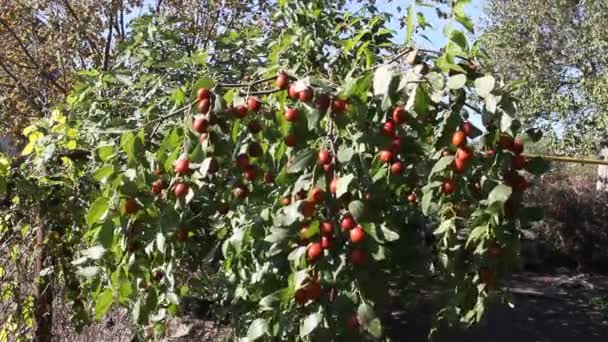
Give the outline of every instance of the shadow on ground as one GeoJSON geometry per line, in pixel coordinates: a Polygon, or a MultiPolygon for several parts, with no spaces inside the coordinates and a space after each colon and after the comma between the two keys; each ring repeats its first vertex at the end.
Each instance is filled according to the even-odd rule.
{"type": "MultiPolygon", "coordinates": [[[[608,296],[608,277],[598,276],[580,278],[575,282],[567,282],[574,277],[525,273],[516,277],[506,285],[513,293],[513,301],[516,306],[512,309],[505,305],[495,304],[489,308],[486,321],[479,326],[465,331],[454,328],[444,330],[437,338],[437,342],[578,342],[608,342],[608,315],[592,303],[592,298],[598,296],[608,296]]],[[[422,342],[427,340],[426,336],[429,328],[430,317],[434,311],[430,302],[421,299],[416,305],[416,309],[405,312],[397,310],[392,312],[389,333],[394,341],[422,342]]]]}

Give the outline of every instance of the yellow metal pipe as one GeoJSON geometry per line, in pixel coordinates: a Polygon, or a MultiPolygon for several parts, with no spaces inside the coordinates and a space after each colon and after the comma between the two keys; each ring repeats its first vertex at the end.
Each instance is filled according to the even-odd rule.
{"type": "Polygon", "coordinates": [[[601,165],[608,165],[608,160],[602,160],[582,158],[570,157],[557,156],[539,155],[535,155],[525,154],[524,156],[527,158],[532,158],[539,157],[543,159],[552,161],[570,163],[590,164],[601,165]]]}

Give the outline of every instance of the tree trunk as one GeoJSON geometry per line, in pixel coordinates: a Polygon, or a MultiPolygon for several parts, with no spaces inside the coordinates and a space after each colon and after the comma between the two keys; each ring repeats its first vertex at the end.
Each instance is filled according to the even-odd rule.
{"type": "Polygon", "coordinates": [[[34,311],[35,327],[34,341],[41,342],[51,341],[52,333],[52,309],[53,295],[52,286],[49,275],[40,276],[41,272],[45,267],[47,258],[45,245],[44,247],[45,231],[44,223],[41,219],[37,232],[36,239],[36,261],[35,270],[37,275],[36,286],[35,313],[34,311]]]}

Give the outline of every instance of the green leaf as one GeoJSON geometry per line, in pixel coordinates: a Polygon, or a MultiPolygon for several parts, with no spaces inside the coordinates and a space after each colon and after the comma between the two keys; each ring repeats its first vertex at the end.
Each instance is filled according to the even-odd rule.
{"type": "Polygon", "coordinates": [[[391,242],[399,239],[399,234],[392,230],[391,230],[383,223],[379,225],[376,225],[372,223],[366,223],[361,225],[364,229],[373,239],[379,243],[391,242]]]}
{"type": "Polygon", "coordinates": [[[374,74],[373,87],[374,95],[378,96],[389,97],[390,88],[394,75],[389,66],[383,66],[378,68],[377,68],[374,74]]]}
{"type": "Polygon", "coordinates": [[[383,333],[382,330],[382,325],[380,319],[376,318],[372,320],[365,326],[365,328],[374,338],[379,339],[381,338],[383,333]]]}
{"type": "Polygon", "coordinates": [[[297,173],[303,170],[309,166],[313,162],[315,153],[314,151],[309,149],[305,149],[300,151],[294,156],[292,161],[287,170],[288,173],[297,173]]]}
{"type": "Polygon", "coordinates": [[[336,197],[339,198],[343,195],[348,192],[348,187],[350,183],[351,183],[355,176],[353,174],[349,174],[347,175],[339,178],[337,183],[336,197]]]}
{"type": "Polygon", "coordinates": [[[429,177],[436,173],[440,172],[444,170],[450,166],[453,162],[455,157],[453,156],[445,156],[438,160],[433,167],[429,175],[429,177]]]}
{"type": "Polygon", "coordinates": [[[347,163],[351,161],[353,156],[354,156],[355,151],[351,148],[344,145],[342,145],[338,148],[337,157],[338,161],[341,163],[347,163]]]}
{"type": "Polygon", "coordinates": [[[430,207],[433,197],[433,191],[431,190],[429,190],[425,192],[424,191],[423,196],[421,202],[421,209],[424,215],[428,215],[428,211],[430,207]]]}
{"type": "Polygon", "coordinates": [[[113,304],[113,294],[111,289],[107,289],[98,296],[96,300],[95,311],[95,319],[100,320],[104,317],[113,304]]]}
{"type": "Polygon", "coordinates": [[[114,172],[114,167],[110,165],[99,168],[94,175],[94,179],[100,182],[105,182],[107,178],[111,176],[114,172]]]}
{"type": "Polygon", "coordinates": [[[442,235],[449,231],[454,232],[455,230],[455,218],[450,218],[452,219],[444,220],[437,228],[433,233],[435,235],[442,235]]]}
{"type": "Polygon", "coordinates": [[[103,219],[107,215],[109,210],[109,206],[108,199],[104,197],[100,197],[92,204],[87,213],[86,218],[86,223],[90,226],[98,222],[103,219]]]}
{"type": "Polygon", "coordinates": [[[489,95],[494,88],[495,86],[495,78],[489,75],[482,77],[478,78],[474,81],[475,87],[478,93],[481,97],[485,97],[489,95]]]}
{"type": "Polygon", "coordinates": [[[121,137],[121,147],[125,152],[130,162],[134,162],[138,160],[139,157],[143,155],[143,144],[140,134],[136,135],[132,132],[125,132],[121,137]]]}
{"type": "Polygon", "coordinates": [[[540,175],[545,173],[549,171],[550,169],[550,163],[546,160],[540,157],[534,157],[526,162],[525,170],[535,175],[540,175]]]}
{"type": "Polygon", "coordinates": [[[462,74],[455,74],[448,79],[447,83],[447,87],[450,89],[454,90],[459,89],[465,86],[467,79],[466,75],[462,74]]]}
{"type": "Polygon", "coordinates": [[[288,240],[291,236],[292,234],[289,229],[271,228],[271,234],[265,237],[264,240],[265,241],[272,243],[279,243],[288,240]]]}
{"type": "Polygon", "coordinates": [[[101,146],[97,148],[97,154],[102,162],[106,162],[115,154],[114,147],[113,145],[104,145],[106,146],[101,146]]]}
{"type": "Polygon", "coordinates": [[[359,221],[363,219],[365,215],[365,205],[362,201],[358,200],[354,200],[349,203],[348,208],[350,213],[356,221],[359,221]]]}
{"type": "Polygon", "coordinates": [[[321,323],[323,316],[320,312],[316,312],[309,315],[305,318],[304,319],[302,326],[300,330],[300,337],[304,337],[307,336],[321,323]]]}
{"type": "Polygon", "coordinates": [[[506,185],[502,184],[498,184],[490,193],[488,197],[489,206],[494,205],[492,204],[498,203],[503,204],[508,200],[512,193],[512,188],[506,185]]]}
{"type": "Polygon", "coordinates": [[[97,235],[97,239],[104,248],[109,249],[111,246],[113,241],[114,233],[114,224],[112,220],[106,220],[101,227],[97,235]]]}
{"type": "Polygon", "coordinates": [[[407,44],[411,42],[414,33],[415,17],[415,6],[413,2],[408,8],[407,21],[406,35],[406,39],[405,43],[407,44]]]}
{"type": "Polygon", "coordinates": [[[82,251],[83,255],[93,260],[99,260],[102,258],[106,251],[106,249],[101,246],[95,246],[82,251]]]}
{"type": "Polygon", "coordinates": [[[488,232],[488,226],[486,225],[481,225],[483,226],[478,226],[473,229],[470,233],[466,242],[465,247],[468,248],[470,244],[476,242],[482,238],[482,237],[487,236],[488,232]]]}
{"type": "Polygon", "coordinates": [[[370,324],[370,322],[377,318],[377,317],[373,309],[367,302],[363,301],[359,306],[357,310],[358,318],[360,322],[364,327],[370,324]]]}

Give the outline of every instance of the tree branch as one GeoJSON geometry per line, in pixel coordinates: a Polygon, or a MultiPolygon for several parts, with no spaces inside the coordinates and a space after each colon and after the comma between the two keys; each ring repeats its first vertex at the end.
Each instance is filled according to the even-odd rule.
{"type": "Polygon", "coordinates": [[[112,8],[110,8],[110,15],[108,21],[109,21],[107,39],[106,37],[106,42],[102,66],[102,70],[106,70],[108,69],[109,59],[111,44],[113,28],[114,12],[112,8]]]}
{"type": "MultiPolygon", "coordinates": [[[[99,51],[96,44],[85,33],[82,33],[83,37],[87,42],[92,53],[99,55],[99,51]]],[[[82,23],[81,22],[77,14],[71,5],[70,6],[69,0],[62,0],[66,9],[74,18],[78,23],[82,23]]]]}
{"type": "Polygon", "coordinates": [[[29,96],[30,92],[27,91],[27,90],[22,84],[20,80],[14,75],[11,72],[1,60],[0,61],[0,68],[2,68],[5,72],[15,83],[25,97],[30,101],[26,102],[35,109],[39,111],[43,109],[44,105],[42,104],[37,104],[37,100],[29,96]]]}

